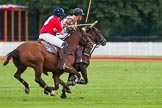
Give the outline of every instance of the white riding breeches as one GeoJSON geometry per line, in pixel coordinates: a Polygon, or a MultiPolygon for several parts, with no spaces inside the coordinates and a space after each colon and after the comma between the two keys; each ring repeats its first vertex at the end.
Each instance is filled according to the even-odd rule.
{"type": "Polygon", "coordinates": [[[58,46],[56,47],[62,48],[62,43],[63,45],[64,41],[55,36],[48,33],[43,33],[39,35],[39,39],[42,39],[48,42],[53,45],[58,46]]]}

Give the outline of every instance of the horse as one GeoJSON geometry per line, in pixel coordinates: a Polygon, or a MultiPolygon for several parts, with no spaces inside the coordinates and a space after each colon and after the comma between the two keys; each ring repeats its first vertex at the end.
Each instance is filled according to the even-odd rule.
{"type": "MultiPolygon", "coordinates": [[[[74,63],[74,65],[75,69],[79,72],[81,72],[83,79],[80,80],[76,82],[75,81],[76,78],[72,75],[74,74],[69,74],[67,86],[68,84],[68,86],[73,85],[73,87],[76,83],[81,84],[86,84],[88,83],[87,70],[88,65],[89,67],[91,55],[96,47],[97,46],[101,45],[104,46],[106,45],[106,40],[103,35],[102,35],[100,30],[94,27],[90,27],[86,29],[86,32],[90,34],[90,36],[89,34],[91,41],[96,45],[93,48],[86,45],[81,45],[81,47],[83,46],[82,56],[82,60],[79,62],[74,63]]],[[[66,93],[67,92],[69,93],[67,89],[64,86],[62,90],[61,98],[67,98],[66,93]]]]}
{"type": "MultiPolygon", "coordinates": [[[[40,86],[40,87],[44,88],[44,93],[46,94],[51,93],[51,96],[54,96],[54,90],[58,90],[59,86],[59,81],[61,81],[60,76],[61,74],[62,76],[63,72],[59,72],[57,68],[59,58],[57,54],[55,54],[49,53],[41,43],[37,41],[29,41],[22,44],[15,49],[11,52],[7,54],[7,59],[4,61],[3,65],[6,66],[9,62],[9,61],[12,57],[14,65],[17,69],[16,73],[14,75],[15,78],[22,83],[25,87],[25,93],[29,94],[30,90],[29,85],[23,78],[21,78],[22,73],[29,67],[33,68],[35,73],[35,82],[39,84],[40,86]],[[52,72],[53,76],[52,77],[54,81],[54,87],[51,87],[47,85],[41,77],[42,73],[43,72],[52,72]]],[[[65,59],[66,65],[67,63],[68,68],[65,68],[65,71],[69,73],[74,74],[78,76],[78,78],[80,78],[80,74],[73,68],[74,58],[74,53],[79,43],[80,44],[84,44],[88,42],[86,34],[83,30],[79,29],[72,34],[72,35],[68,37],[65,41],[68,45],[70,54],[66,55],[65,59]]],[[[60,51],[62,50],[61,48],[60,51]]]]}
{"type": "Polygon", "coordinates": [[[89,66],[90,62],[91,55],[96,47],[100,45],[105,46],[107,41],[106,40],[103,35],[102,35],[100,30],[94,27],[90,28],[87,28],[87,33],[91,34],[90,40],[91,38],[91,40],[95,45],[93,48],[86,45],[83,45],[84,49],[82,53],[82,61],[78,63],[75,63],[74,65],[76,70],[81,72],[82,75],[84,79],[78,84],[87,84],[88,82],[87,73],[86,68],[89,66]]]}

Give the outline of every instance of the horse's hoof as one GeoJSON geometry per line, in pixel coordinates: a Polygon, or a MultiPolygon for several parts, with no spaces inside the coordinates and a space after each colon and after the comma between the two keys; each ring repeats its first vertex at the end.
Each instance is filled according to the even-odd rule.
{"type": "Polygon", "coordinates": [[[25,88],[25,93],[28,94],[29,94],[30,90],[29,88],[25,88]]]}
{"type": "Polygon", "coordinates": [[[70,85],[75,86],[77,83],[74,81],[72,81],[72,84],[70,85]]]}
{"type": "Polygon", "coordinates": [[[60,97],[63,99],[66,99],[68,97],[64,94],[63,93],[60,97]]]}
{"type": "Polygon", "coordinates": [[[48,95],[49,92],[46,90],[44,90],[44,94],[48,95]]]}
{"type": "Polygon", "coordinates": [[[78,80],[77,84],[86,84],[86,81],[82,79],[80,80],[78,80]]]}
{"type": "Polygon", "coordinates": [[[56,96],[56,94],[54,90],[51,90],[50,96],[51,95],[52,96],[56,96]]]}
{"type": "Polygon", "coordinates": [[[72,93],[70,89],[66,91],[68,93],[72,93]]]}
{"type": "Polygon", "coordinates": [[[71,92],[70,88],[65,88],[64,91],[68,93],[72,93],[71,92]]]}
{"type": "Polygon", "coordinates": [[[68,81],[67,84],[73,86],[75,86],[77,83],[74,81],[68,81]]]}

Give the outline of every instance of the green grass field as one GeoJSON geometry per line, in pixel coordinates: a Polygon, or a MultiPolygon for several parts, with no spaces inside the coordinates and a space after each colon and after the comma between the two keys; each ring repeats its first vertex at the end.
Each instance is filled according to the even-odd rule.
{"type": "MultiPolygon", "coordinates": [[[[25,94],[23,85],[18,82],[13,76],[16,70],[14,66],[11,61],[6,67],[2,67],[2,61],[0,61],[0,107],[3,108],[162,108],[162,61],[125,61],[119,60],[98,61],[92,60],[90,66],[88,67],[88,71],[89,83],[86,85],[78,85],[74,87],[71,87],[72,92],[71,94],[67,94],[68,98],[66,99],[61,99],[60,96],[62,87],[57,91],[57,95],[54,97],[48,96],[43,93],[43,89],[39,87],[39,86],[34,80],[34,74],[33,70],[29,68],[22,76],[29,83],[30,87],[30,95],[25,94]]],[[[50,73],[50,76],[42,76],[46,83],[52,86],[53,85],[53,81],[50,73]]],[[[61,77],[66,81],[67,74],[65,74],[61,77]]]]}

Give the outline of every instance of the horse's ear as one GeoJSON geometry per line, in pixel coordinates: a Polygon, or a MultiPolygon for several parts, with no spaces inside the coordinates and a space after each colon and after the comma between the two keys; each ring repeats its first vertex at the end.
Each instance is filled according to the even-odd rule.
{"type": "Polygon", "coordinates": [[[79,27],[80,32],[84,33],[85,32],[87,31],[82,27],[79,27]]]}
{"type": "Polygon", "coordinates": [[[93,36],[91,34],[87,33],[86,29],[85,31],[84,28],[82,28],[81,31],[84,36],[92,38],[91,37],[93,36]]]}

